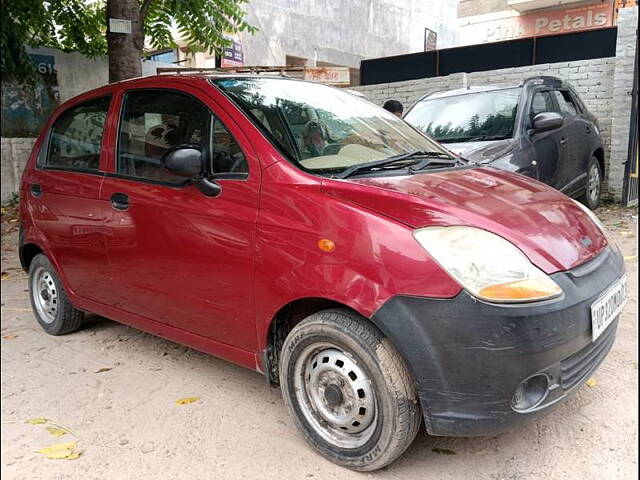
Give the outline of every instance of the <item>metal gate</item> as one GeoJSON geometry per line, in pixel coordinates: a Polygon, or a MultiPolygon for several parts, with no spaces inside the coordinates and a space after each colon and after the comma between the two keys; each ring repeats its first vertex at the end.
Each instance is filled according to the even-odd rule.
{"type": "Polygon", "coordinates": [[[638,175],[639,171],[638,158],[638,57],[638,31],[636,31],[636,53],[634,69],[634,77],[632,91],[632,105],[630,121],[629,141],[627,161],[625,167],[625,171],[622,200],[625,206],[638,205],[638,175]]]}

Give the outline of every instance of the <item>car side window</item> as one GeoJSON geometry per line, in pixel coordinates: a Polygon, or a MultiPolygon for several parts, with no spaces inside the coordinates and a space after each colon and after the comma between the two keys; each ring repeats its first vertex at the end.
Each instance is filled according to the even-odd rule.
{"type": "Polygon", "coordinates": [[[102,139],[106,118],[111,97],[107,96],[80,104],[65,111],[57,118],[50,131],[49,145],[45,157],[40,161],[47,167],[86,171],[98,171],[102,139]]]}
{"type": "Polygon", "coordinates": [[[212,171],[214,175],[218,174],[233,173],[244,174],[248,173],[248,168],[245,156],[238,143],[221,121],[218,118],[214,119],[212,140],[211,145],[211,153],[212,171]]]}
{"type": "Polygon", "coordinates": [[[149,90],[147,91],[131,91],[126,94],[120,126],[118,143],[117,172],[122,175],[169,184],[178,185],[186,182],[184,177],[173,174],[162,165],[162,157],[168,150],[181,145],[194,145],[204,149],[207,145],[211,113],[202,103],[187,94],[164,90],[149,90]]]}
{"type": "Polygon", "coordinates": [[[561,113],[572,116],[576,115],[578,113],[578,109],[572,97],[568,91],[564,90],[554,90],[554,94],[556,98],[558,104],[560,108],[561,113]]]}
{"type": "Polygon", "coordinates": [[[531,108],[531,115],[532,117],[540,113],[545,112],[551,112],[555,111],[555,106],[552,99],[551,95],[549,91],[540,91],[535,93],[532,99],[531,108]]]}

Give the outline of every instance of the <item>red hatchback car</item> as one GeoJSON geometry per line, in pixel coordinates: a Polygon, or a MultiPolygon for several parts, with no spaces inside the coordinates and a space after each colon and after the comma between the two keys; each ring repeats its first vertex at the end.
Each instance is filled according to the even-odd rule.
{"type": "Polygon", "coordinates": [[[149,77],[110,85],[73,98],[56,110],[38,138],[22,178],[20,256],[28,277],[35,317],[46,332],[57,336],[79,329],[86,311],[107,317],[259,371],[273,384],[279,383],[292,418],[311,445],[334,462],[358,470],[374,470],[389,464],[411,444],[423,420],[428,434],[450,436],[493,435],[535,418],[567,398],[596,369],[613,345],[619,315],[627,296],[622,255],[590,211],[547,185],[515,174],[466,164],[399,118],[343,90],[291,79],[261,76],[182,76],[149,77]]]}

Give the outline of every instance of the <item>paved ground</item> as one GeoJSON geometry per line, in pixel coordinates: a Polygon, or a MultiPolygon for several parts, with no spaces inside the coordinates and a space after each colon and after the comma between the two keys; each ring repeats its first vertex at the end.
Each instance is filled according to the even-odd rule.
{"type": "Polygon", "coordinates": [[[438,439],[421,432],[409,451],[392,466],[372,474],[357,474],[329,463],[308,448],[288,417],[278,390],[269,391],[262,376],[211,357],[101,318],[94,318],[83,331],[63,337],[49,337],[35,324],[27,297],[26,276],[18,269],[15,247],[16,234],[7,223],[3,224],[2,262],[1,381],[2,454],[1,459],[3,479],[214,479],[267,478],[290,479],[512,479],[637,479],[638,409],[637,212],[609,207],[598,210],[625,253],[633,297],[622,316],[614,349],[594,376],[595,386],[584,386],[572,400],[547,417],[531,425],[498,437],[469,439],[438,439]],[[51,460],[34,451],[54,444],[75,440],[82,455],[74,460],[51,460]],[[74,432],[57,439],[41,425],[31,425],[23,421],[42,416],[74,432]],[[182,397],[199,397],[198,401],[184,405],[174,403],[182,397]]]}

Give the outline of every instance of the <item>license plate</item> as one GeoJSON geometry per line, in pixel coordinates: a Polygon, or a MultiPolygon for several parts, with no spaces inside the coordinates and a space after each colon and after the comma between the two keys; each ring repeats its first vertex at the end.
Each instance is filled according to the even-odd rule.
{"type": "Polygon", "coordinates": [[[592,331],[592,341],[595,341],[606,329],[613,320],[619,315],[627,301],[627,277],[625,276],[592,304],[591,309],[592,331]]]}

